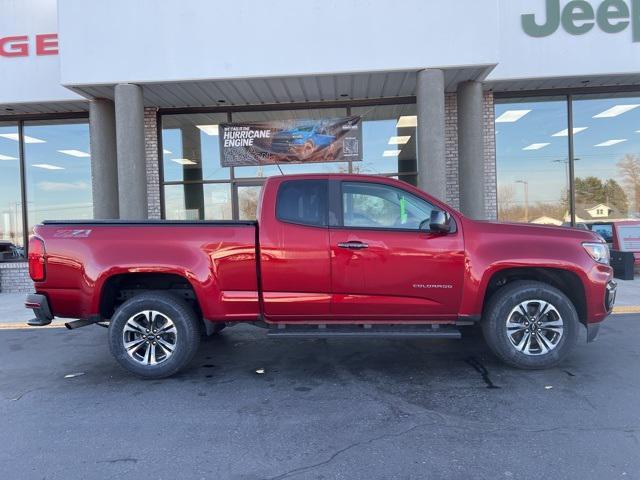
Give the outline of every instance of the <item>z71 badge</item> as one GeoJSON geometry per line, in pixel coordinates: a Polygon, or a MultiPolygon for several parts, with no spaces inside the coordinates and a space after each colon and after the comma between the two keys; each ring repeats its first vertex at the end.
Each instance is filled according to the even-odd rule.
{"type": "Polygon", "coordinates": [[[91,229],[62,229],[60,230],[56,230],[54,234],[54,238],[86,238],[91,234],[91,229]]]}

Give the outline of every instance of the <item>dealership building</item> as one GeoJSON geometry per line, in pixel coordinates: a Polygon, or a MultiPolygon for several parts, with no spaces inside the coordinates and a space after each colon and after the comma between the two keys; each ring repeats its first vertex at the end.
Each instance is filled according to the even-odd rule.
{"type": "Polygon", "coordinates": [[[640,0],[420,0],[390,1],[291,0],[214,2],[203,0],[0,0],[0,291],[21,291],[30,289],[24,258],[28,236],[34,225],[46,219],[163,219],[206,220],[255,218],[257,199],[265,177],[284,173],[349,172],[390,176],[414,184],[474,218],[567,225],[640,217],[640,0]],[[358,158],[223,166],[220,125],[322,121],[358,116],[361,133],[358,158]]]}

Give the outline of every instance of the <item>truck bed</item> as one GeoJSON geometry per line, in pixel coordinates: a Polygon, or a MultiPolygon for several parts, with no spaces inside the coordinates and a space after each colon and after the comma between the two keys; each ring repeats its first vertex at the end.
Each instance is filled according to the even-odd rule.
{"type": "Polygon", "coordinates": [[[35,284],[37,292],[50,292],[55,289],[55,295],[49,295],[55,316],[73,318],[91,318],[98,315],[108,316],[111,312],[101,312],[100,292],[126,274],[136,274],[140,284],[130,288],[144,288],[145,274],[166,273],[169,282],[172,277],[190,279],[204,318],[211,320],[254,320],[258,314],[256,247],[257,223],[250,221],[178,221],[152,220],[136,221],[114,220],[76,220],[72,221],[46,221],[35,227],[35,234],[45,240],[47,261],[46,281],[35,284]]]}

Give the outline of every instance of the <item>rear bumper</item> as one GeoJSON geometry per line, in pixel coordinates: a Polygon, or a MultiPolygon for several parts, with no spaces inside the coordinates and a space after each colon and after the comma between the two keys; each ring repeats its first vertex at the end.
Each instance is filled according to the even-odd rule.
{"type": "Polygon", "coordinates": [[[33,310],[35,317],[27,322],[29,326],[44,326],[50,324],[53,318],[47,298],[43,295],[39,294],[30,294],[26,296],[25,307],[33,310]]]}

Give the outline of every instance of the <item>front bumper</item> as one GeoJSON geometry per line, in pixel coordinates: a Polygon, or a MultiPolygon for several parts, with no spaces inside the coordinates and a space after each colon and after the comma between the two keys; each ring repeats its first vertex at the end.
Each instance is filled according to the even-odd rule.
{"type": "Polygon", "coordinates": [[[615,303],[617,290],[617,284],[614,280],[610,280],[607,284],[605,294],[605,308],[608,313],[611,313],[613,309],[615,303]]]}
{"type": "Polygon", "coordinates": [[[38,294],[28,294],[25,303],[25,307],[33,310],[35,317],[27,322],[28,325],[33,326],[44,326],[50,324],[53,318],[46,296],[38,294]]]}
{"type": "MultiPolygon", "coordinates": [[[[614,307],[616,298],[617,288],[617,284],[613,279],[607,282],[605,290],[604,299],[604,306],[607,313],[610,314],[614,307]]],[[[595,340],[599,332],[601,322],[596,323],[591,323],[586,325],[587,329],[587,342],[591,342],[595,340]]]]}

